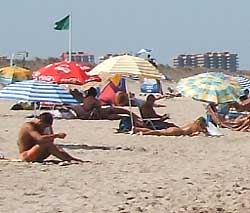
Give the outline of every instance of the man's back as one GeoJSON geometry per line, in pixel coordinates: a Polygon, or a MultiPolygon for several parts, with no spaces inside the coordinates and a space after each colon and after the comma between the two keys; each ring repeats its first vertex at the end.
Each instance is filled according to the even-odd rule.
{"type": "Polygon", "coordinates": [[[154,110],[152,105],[146,102],[140,107],[141,114],[143,118],[156,118],[157,116],[155,110],[154,110]]]}
{"type": "Polygon", "coordinates": [[[37,131],[41,134],[39,129],[37,125],[35,123],[31,122],[27,122],[25,123],[24,123],[19,132],[18,137],[18,143],[19,151],[20,153],[24,151],[28,150],[33,147],[33,146],[37,144],[33,137],[30,135],[30,131],[37,131]]]}

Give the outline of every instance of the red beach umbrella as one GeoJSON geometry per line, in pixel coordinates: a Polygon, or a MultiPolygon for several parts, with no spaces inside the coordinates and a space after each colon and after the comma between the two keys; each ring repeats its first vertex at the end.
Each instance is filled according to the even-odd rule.
{"type": "Polygon", "coordinates": [[[89,75],[88,72],[92,69],[82,63],[78,63],[73,61],[69,62],[67,61],[63,61],[61,62],[53,63],[41,68],[33,73],[32,75],[33,79],[43,81],[47,81],[60,84],[74,84],[81,85],[86,84],[86,83],[95,81],[100,82],[101,78],[97,75],[89,75]]]}

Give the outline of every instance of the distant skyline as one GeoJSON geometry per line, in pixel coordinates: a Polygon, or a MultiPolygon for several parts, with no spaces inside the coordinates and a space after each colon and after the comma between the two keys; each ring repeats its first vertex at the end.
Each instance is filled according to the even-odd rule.
{"type": "Polygon", "coordinates": [[[1,11],[0,16],[2,23],[0,30],[0,55],[5,55],[10,56],[12,52],[23,51],[28,51],[31,58],[36,57],[46,58],[49,57],[57,57],[64,51],[68,51],[68,35],[67,31],[57,31],[53,29],[54,23],[65,16],[71,11],[73,15],[73,51],[82,51],[94,54],[97,58],[107,53],[131,52],[134,53],[142,48],[148,48],[153,50],[152,55],[160,63],[172,65],[172,58],[180,54],[198,53],[202,53],[210,51],[227,51],[238,54],[239,58],[240,68],[250,70],[250,15],[249,11],[250,5],[250,1],[244,0],[210,0],[205,1],[191,0],[187,1],[179,0],[172,1],[168,0],[142,1],[144,0],[125,0],[127,1],[115,0],[102,1],[94,0],[89,1],[75,0],[27,0],[23,1],[15,0],[1,1],[1,11]]]}

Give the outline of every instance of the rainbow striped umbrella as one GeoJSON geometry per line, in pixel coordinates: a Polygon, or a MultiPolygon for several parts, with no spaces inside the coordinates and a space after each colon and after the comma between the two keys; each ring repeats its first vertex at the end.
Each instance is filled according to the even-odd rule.
{"type": "Polygon", "coordinates": [[[180,80],[177,85],[177,89],[183,96],[190,97],[197,100],[202,101],[216,103],[216,104],[221,103],[225,103],[235,101],[239,98],[241,87],[239,83],[236,79],[230,78],[222,73],[208,72],[209,73],[204,73],[193,76],[186,78],[180,80]]]}

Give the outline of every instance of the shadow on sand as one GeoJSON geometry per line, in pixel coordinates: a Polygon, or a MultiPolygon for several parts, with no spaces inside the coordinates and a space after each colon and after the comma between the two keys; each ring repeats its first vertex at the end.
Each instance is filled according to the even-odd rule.
{"type": "Polygon", "coordinates": [[[59,146],[63,148],[72,149],[77,149],[94,150],[119,150],[132,151],[135,149],[132,147],[126,147],[116,146],[118,147],[114,146],[99,146],[95,145],[79,144],[56,144],[59,146]]]}

